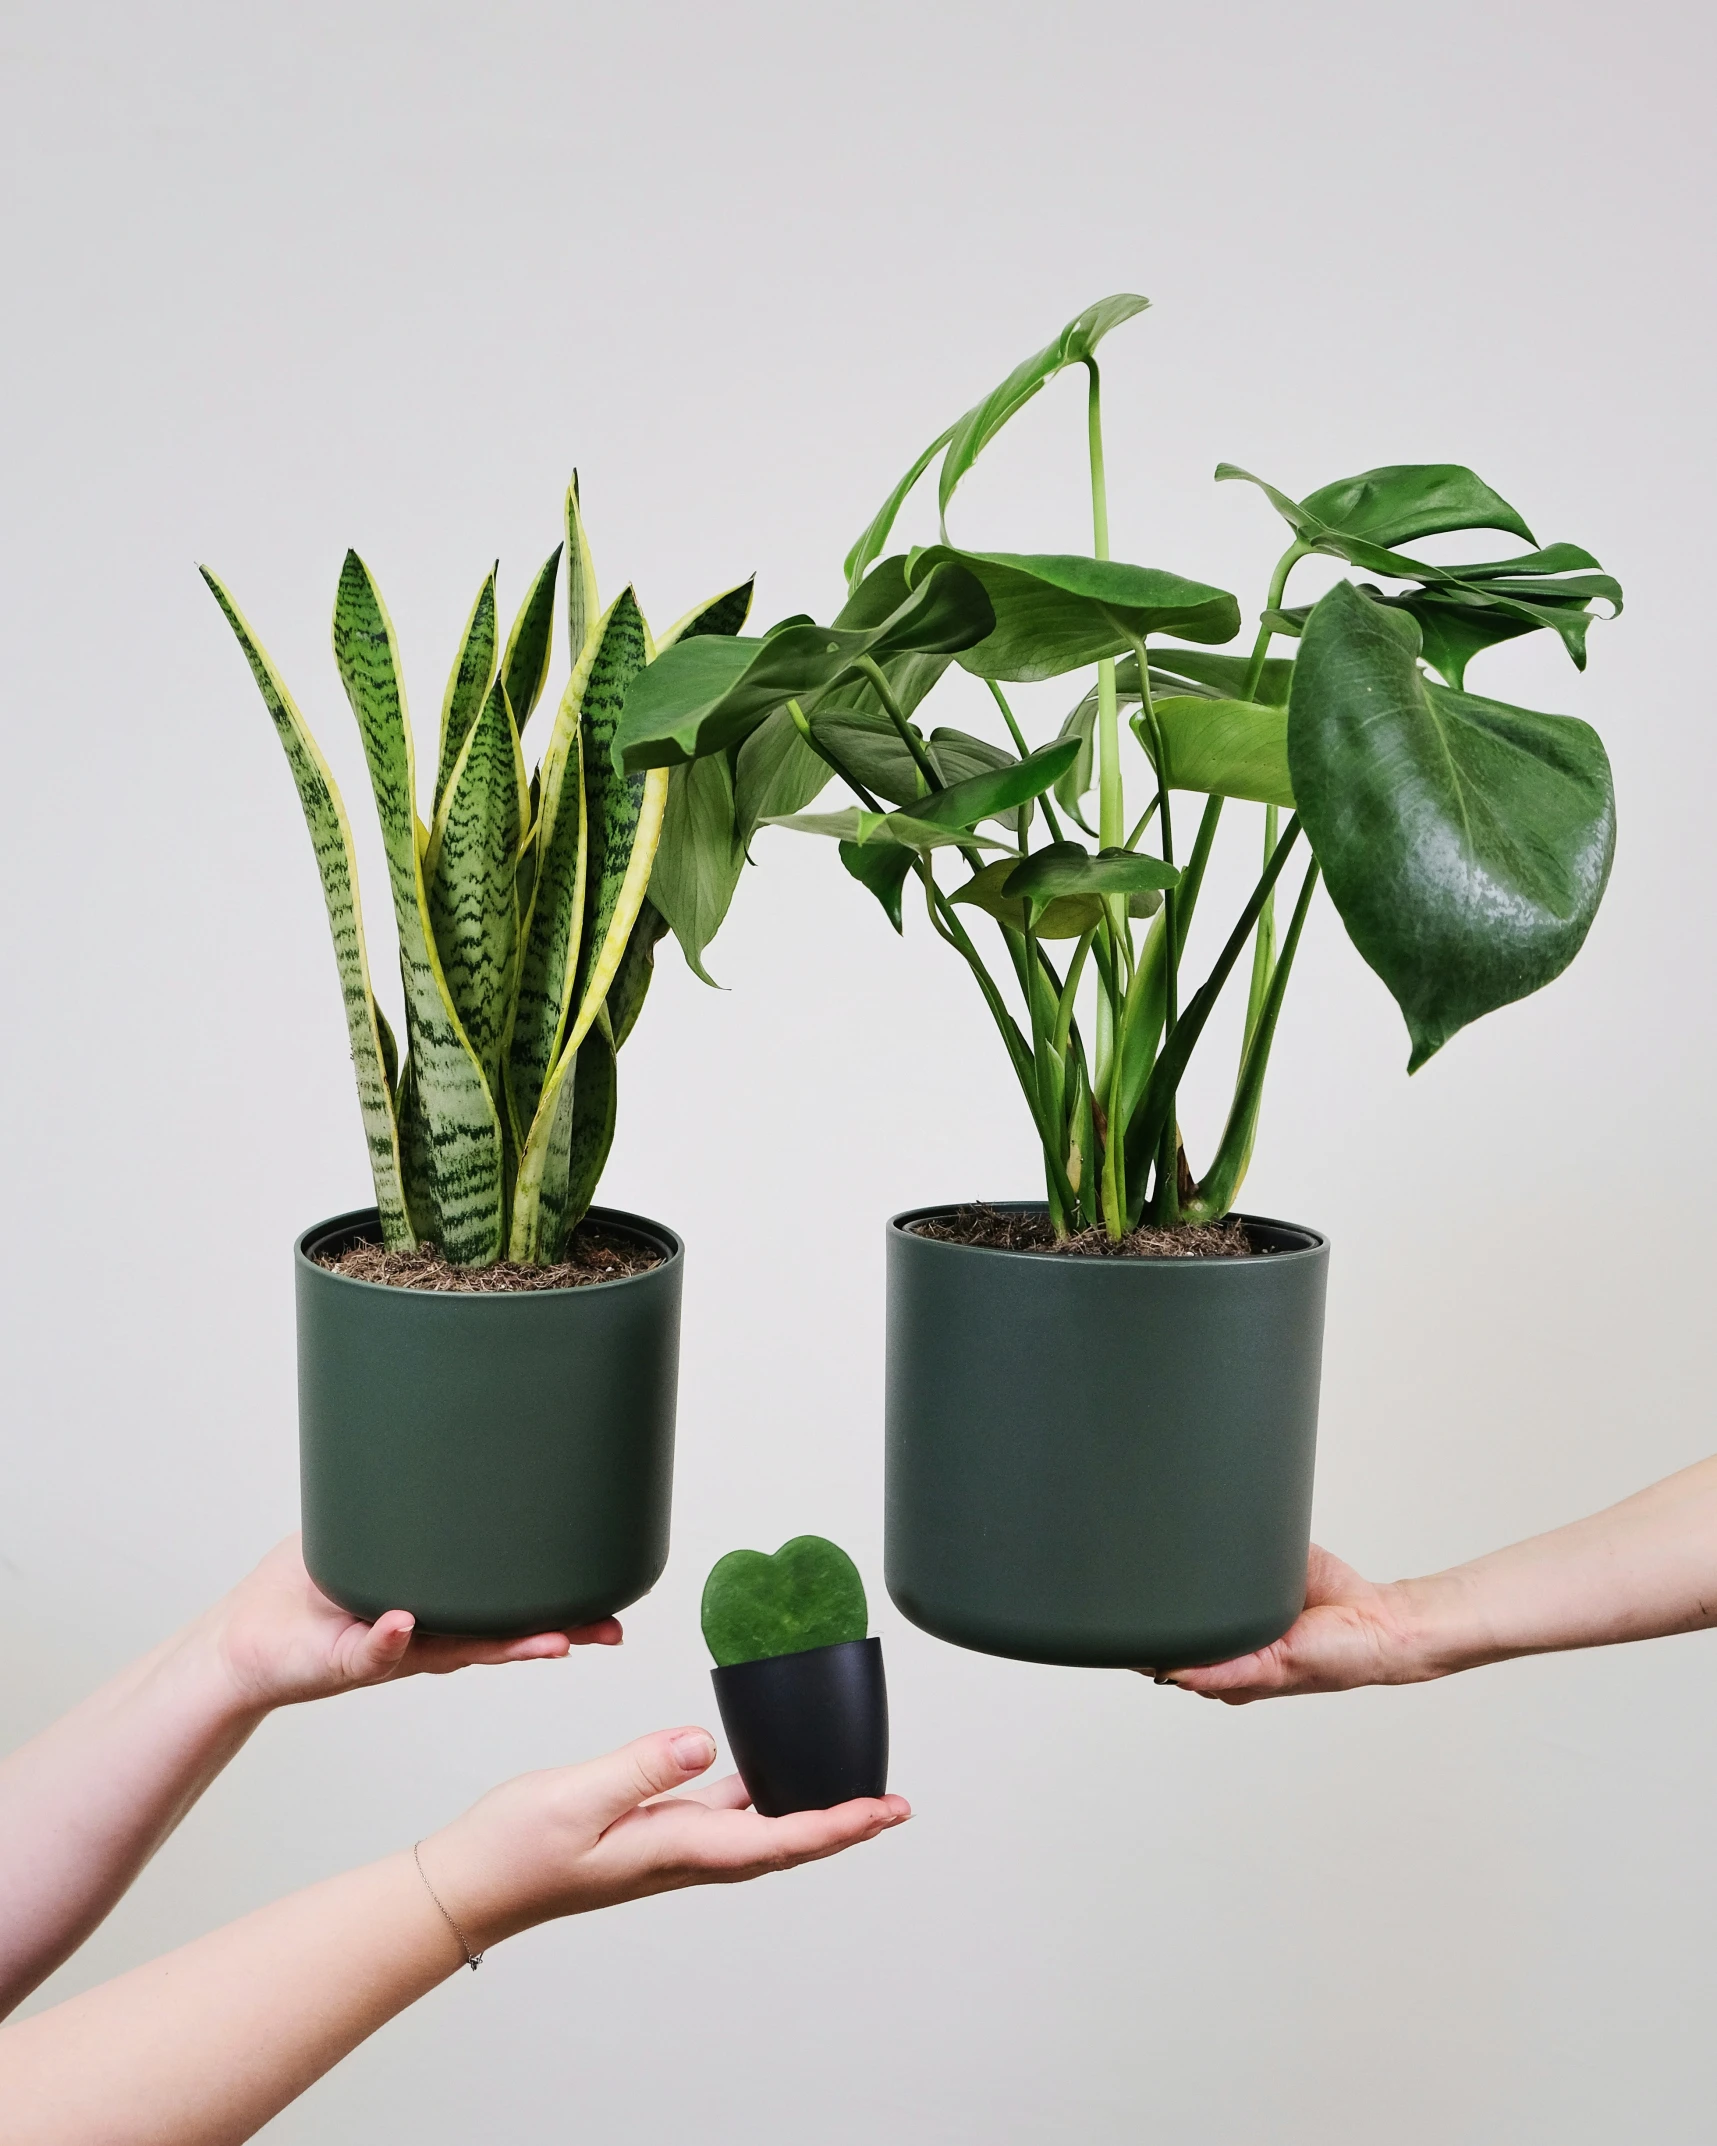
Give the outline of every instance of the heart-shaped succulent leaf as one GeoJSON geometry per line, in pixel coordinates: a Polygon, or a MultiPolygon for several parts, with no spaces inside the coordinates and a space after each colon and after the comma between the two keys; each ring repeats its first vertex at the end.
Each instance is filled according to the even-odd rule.
{"type": "Polygon", "coordinates": [[[716,1563],[705,1584],[701,1609],[702,1630],[716,1664],[724,1667],[865,1638],[868,1626],[868,1608],[862,1579],[852,1560],[834,1543],[812,1534],[787,1541],[773,1556],[746,1548],[730,1552],[716,1563]]]}

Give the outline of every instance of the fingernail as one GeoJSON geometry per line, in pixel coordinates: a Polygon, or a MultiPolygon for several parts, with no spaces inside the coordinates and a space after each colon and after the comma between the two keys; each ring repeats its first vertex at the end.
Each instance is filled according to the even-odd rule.
{"type": "Polygon", "coordinates": [[[697,1730],[684,1733],[673,1740],[671,1750],[676,1762],[686,1771],[702,1771],[713,1762],[715,1755],[715,1744],[708,1732],[697,1730]]]}

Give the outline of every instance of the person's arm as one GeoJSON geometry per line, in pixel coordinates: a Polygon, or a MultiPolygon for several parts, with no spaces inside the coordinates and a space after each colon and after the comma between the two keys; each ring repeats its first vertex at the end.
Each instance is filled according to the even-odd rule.
{"type": "Polygon", "coordinates": [[[1235,1705],[1269,1697],[1343,1690],[1363,1685],[1412,1683],[1527,1654],[1593,1647],[1707,1629],[1717,1624],[1717,1463],[1714,1457],[1669,1477],[1606,1511],[1430,1577],[1372,1584],[1316,1545],[1311,1552],[1305,1610],[1290,1631],[1270,1648],[1212,1667],[1176,1671],[1157,1680],[1235,1705]]]}
{"type": "Polygon", "coordinates": [[[8,2146],[238,2146],[389,2018],[465,1965],[465,1943],[478,1953],[539,1922],[687,1885],[743,1880],[830,1855],[899,1823],[911,1813],[896,1795],[774,1820],[756,1815],[737,1781],[718,1783],[701,1797],[661,1797],[708,1768],[715,1750],[707,1730],[691,1728],[657,1733],[589,1765],[524,1776],[492,1792],[452,1825],[421,1843],[421,1868],[410,1851],[309,1889],[36,2017],[0,2030],[0,2104],[8,2146]]]}
{"type": "Polygon", "coordinates": [[[563,1656],[574,1642],[618,1643],[616,1623],[510,1642],[417,1638],[409,1614],[392,1611],[370,1626],[334,1606],[310,1581],[294,1537],[283,1543],[232,1593],[0,1764],[0,2018],[11,2011],[99,1925],[161,1843],[272,1709],[419,1672],[439,1672],[474,1664],[563,1656]]]}

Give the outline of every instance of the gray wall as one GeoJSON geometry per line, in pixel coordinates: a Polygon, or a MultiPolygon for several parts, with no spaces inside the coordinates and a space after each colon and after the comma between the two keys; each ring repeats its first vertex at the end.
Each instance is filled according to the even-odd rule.
{"type": "MultiPolygon", "coordinates": [[[[755,565],[763,618],[832,604],[844,546],[921,442],[1093,296],[1131,286],[1157,301],[1107,365],[1116,550],[1259,594],[1278,532],[1254,496],[1208,481],[1226,455],[1296,491],[1390,459],[1469,460],[1552,537],[1591,545],[1631,591],[1584,680],[1542,644],[1492,657],[1486,691],[1588,716],[1614,754],[1622,831],[1614,883],[1582,961],[1555,989],[1468,1032],[1410,1083],[1398,1015],[1320,904],[1285,1018],[1249,1203],[1326,1226],[1334,1241],[1318,1534],[1372,1574],[1429,1569],[1604,1503],[1709,1447],[1710,851],[1710,19],[1694,7],[982,5],[21,7],[3,29],[5,566],[6,1417],[0,1471],[0,1727],[20,1737],[202,1604],[294,1523],[291,1234],[367,1193],[324,922],[279,748],[192,561],[217,563],[268,640],[363,815],[362,775],[325,634],[341,549],[359,544],[391,599],[424,731],[472,588],[498,551],[508,600],[554,541],[559,487],[578,462],[605,590],[632,576],[659,621],[755,565]]],[[[1708,2139],[1717,1641],[1519,1664],[1435,1688],[1227,1713],[1125,1677],[992,1662],[932,1644],[883,1605],[908,1832],[835,1864],[744,1891],[669,1898],[529,1936],[389,2029],[268,2133],[285,2141],[1007,2142],[1708,2139]]],[[[1033,1189],[1026,1125],[971,989],[916,924],[901,946],[823,848],[768,837],[713,956],[719,996],[668,955],[626,1072],[609,1196],[679,1224],[690,1244],[676,1551],[620,1654],[351,1698],[267,1726],[51,1997],[431,1827],[494,1779],[711,1711],[695,1598],[716,1553],[814,1528],[847,1540],[880,1590],[881,1219],[909,1201],[1033,1189]]],[[[961,495],[958,531],[1003,545],[1083,545],[1078,387],[1046,393],[961,495]]],[[[1195,1145],[1213,1134],[1214,1084],[1188,1110],[1195,1145]]],[[[371,937],[387,937],[371,846],[371,937]]]]}

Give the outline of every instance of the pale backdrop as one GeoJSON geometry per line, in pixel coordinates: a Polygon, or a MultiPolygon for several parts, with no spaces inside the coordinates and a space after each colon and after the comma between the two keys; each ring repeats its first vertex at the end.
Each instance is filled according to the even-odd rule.
{"type": "MultiPolygon", "coordinates": [[[[342,547],[360,545],[389,595],[424,731],[473,587],[498,552],[508,607],[555,538],[558,490],[578,462],[605,591],[631,575],[658,621],[755,566],[763,618],[833,605],[844,546],[918,446],[1092,297],[1135,287],[1157,306],[1110,347],[1116,552],[1258,593],[1280,535],[1256,497],[1208,480],[1232,456],[1296,492],[1384,460],[1457,458],[1624,577],[1631,605],[1579,679],[1547,639],[1489,659],[1485,691],[1586,715],[1609,740],[1621,805],[1616,876],[1582,961],[1553,990],[1468,1032],[1410,1083],[1398,1015],[1320,903],[1284,1020],[1249,1204],[1327,1228],[1333,1244],[1317,1531],[1370,1573],[1424,1570],[1599,1505],[1709,1448],[1711,1352],[1710,551],[1710,19],[1695,7],[972,5],[29,7],[3,7],[5,564],[6,1419],[0,1469],[0,1728],[19,1737],[206,1601],[295,1520],[291,1236],[368,1194],[325,925],[279,748],[193,561],[227,574],[368,815],[326,627],[342,547]]],[[[432,1827],[494,1779],[712,1711],[695,1601],[714,1555],[814,1528],[851,1545],[879,1597],[910,1830],[839,1863],[746,1890],[663,1899],[520,1940],[381,2035],[267,2134],[285,2146],[604,2140],[988,2146],[1060,2141],[1690,2142],[1709,2139],[1717,1639],[1506,1667],[1437,1688],[1228,1713],[1125,1677],[1004,1664],[934,1644],[880,1601],[882,1225],[909,1202],[1035,1189],[1024,1118],[969,984],[916,924],[903,947],[823,848],[766,837],[702,988],[670,949],[626,1068],[609,1197],[673,1221],[689,1245],[675,1552],[620,1654],[345,1699],[267,1726],[52,1996],[432,1827]]],[[[1083,543],[1078,387],[1045,393],[962,495],[959,530],[1016,547],[1083,543]]]]}

